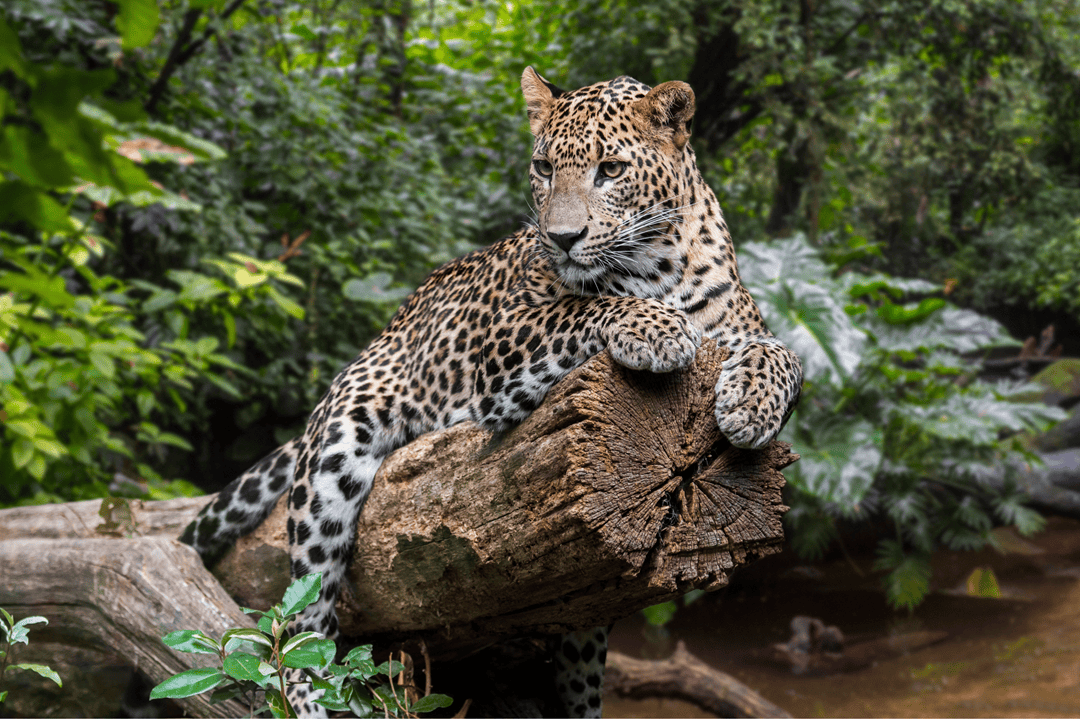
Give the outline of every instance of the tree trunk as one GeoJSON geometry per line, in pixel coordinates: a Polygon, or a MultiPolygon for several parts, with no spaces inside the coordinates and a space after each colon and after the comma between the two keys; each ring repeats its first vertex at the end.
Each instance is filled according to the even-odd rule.
{"type": "MultiPolygon", "coordinates": [[[[539,409],[518,427],[497,437],[472,425],[460,425],[424,436],[390,456],[380,470],[358,526],[357,548],[338,608],[343,632],[384,647],[401,641],[415,648],[422,641],[434,660],[457,660],[505,638],[548,634],[601,625],[694,589],[724,587],[733,567],[780,550],[783,478],[779,470],[797,459],[782,442],[756,452],[734,448],[719,434],[713,415],[714,387],[726,351],[707,341],[692,369],[665,375],[631,371],[614,364],[606,353],[592,359],[555,386],[539,409]]],[[[0,607],[49,617],[59,643],[100,646],[135,661],[155,684],[193,658],[165,650],[158,637],[177,628],[199,628],[212,634],[248,622],[226,594],[245,606],[264,608],[279,600],[288,580],[284,498],[259,529],[240,540],[213,570],[226,591],[215,587],[191,550],[170,542],[207,499],[132,503],[135,531],[162,538],[98,539],[98,501],[0,511],[0,607]]],[[[130,534],[131,523],[119,516],[112,528],[130,534]]],[[[211,709],[191,706],[200,715],[211,709]]]]}

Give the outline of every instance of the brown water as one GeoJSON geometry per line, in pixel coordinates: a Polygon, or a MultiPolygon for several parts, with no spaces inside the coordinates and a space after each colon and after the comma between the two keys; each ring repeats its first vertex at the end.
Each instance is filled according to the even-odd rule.
{"type": "MultiPolygon", "coordinates": [[[[794,569],[790,558],[770,558],[759,563],[746,578],[679,611],[665,633],[650,630],[639,616],[618,623],[611,638],[613,648],[635,657],[662,658],[680,638],[698,658],[732,675],[795,716],[920,716],[1080,717],[1080,522],[1055,518],[1041,534],[1024,541],[1007,530],[997,530],[1007,552],[941,553],[934,558],[934,593],[911,615],[890,611],[868,561],[852,562],[840,561],[816,567],[810,572],[794,569]],[[790,638],[790,619],[802,613],[838,626],[846,636],[849,659],[862,652],[870,661],[838,663],[797,675],[770,648],[790,638]],[[968,596],[966,579],[978,567],[993,568],[1003,597],[996,599],[968,596]],[[926,636],[932,632],[948,633],[941,641],[906,653],[888,649],[889,637],[926,636]]],[[[629,701],[605,697],[605,716],[709,716],[690,704],[669,700],[629,701]]]]}

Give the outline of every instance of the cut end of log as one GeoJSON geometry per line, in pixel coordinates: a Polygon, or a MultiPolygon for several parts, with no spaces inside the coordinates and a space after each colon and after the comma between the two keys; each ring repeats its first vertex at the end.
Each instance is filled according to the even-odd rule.
{"type": "MultiPolygon", "coordinates": [[[[506,635],[557,632],[600,625],[697,588],[712,590],[726,585],[733,567],[779,550],[783,539],[782,468],[798,459],[783,442],[755,451],[732,447],[718,430],[714,416],[714,386],[727,351],[706,340],[691,369],[666,374],[632,371],[615,364],[606,352],[591,359],[554,387],[542,405],[522,424],[499,437],[468,423],[425,435],[386,458],[358,525],[357,548],[338,610],[342,631],[372,641],[423,637],[435,655],[459,652],[506,635]]],[[[284,563],[284,499],[259,531],[242,539],[216,572],[231,593],[255,607],[269,580],[252,573],[252,566],[267,566],[266,544],[278,548],[284,563]]]]}

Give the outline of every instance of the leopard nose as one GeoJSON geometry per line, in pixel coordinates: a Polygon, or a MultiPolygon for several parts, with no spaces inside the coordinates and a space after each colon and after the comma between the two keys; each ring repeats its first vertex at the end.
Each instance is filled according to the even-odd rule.
{"type": "Polygon", "coordinates": [[[548,231],[547,235],[558,247],[568,253],[577,242],[585,238],[589,229],[587,226],[579,230],[573,230],[565,232],[548,231]]]}

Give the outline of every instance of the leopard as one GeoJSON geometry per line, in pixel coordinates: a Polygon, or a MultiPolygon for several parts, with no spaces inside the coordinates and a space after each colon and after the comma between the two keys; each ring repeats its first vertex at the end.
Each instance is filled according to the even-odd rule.
{"type": "MultiPolygon", "coordinates": [[[[785,425],[800,396],[803,370],[798,356],[769,331],[753,298],[741,282],[731,236],[717,199],[699,171],[690,138],[696,98],[689,84],[673,80],[651,87],[626,75],[566,92],[528,66],[520,78],[533,145],[528,171],[535,212],[519,231],[436,269],[403,303],[379,335],[337,374],[309,417],[303,434],[279,447],[221,491],[186,528],[181,538],[210,562],[241,535],[259,525],[283,493],[289,491],[287,530],[292,577],[322,572],[320,596],[296,620],[293,631],[314,631],[334,639],[340,635],[335,607],[355,544],[355,525],[384,457],[421,435],[468,420],[496,432],[508,430],[534,411],[553,384],[591,357],[607,349],[615,363],[634,370],[665,374],[689,366],[706,336],[730,351],[715,385],[715,417],[720,430],[735,447],[757,449],[770,443],[785,425]]],[[[556,691],[568,716],[599,716],[608,627],[567,633],[556,645],[556,691]]],[[[300,715],[323,716],[317,691],[299,681],[287,693],[300,715]]]]}

